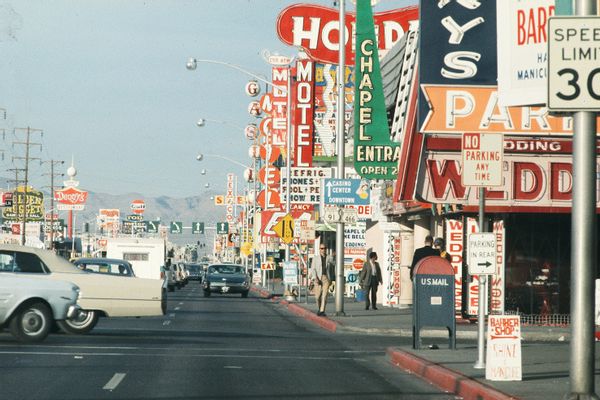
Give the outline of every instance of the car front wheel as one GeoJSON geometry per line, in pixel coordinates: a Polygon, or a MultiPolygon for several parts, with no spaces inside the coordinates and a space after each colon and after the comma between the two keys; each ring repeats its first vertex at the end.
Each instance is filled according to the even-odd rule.
{"type": "Polygon", "coordinates": [[[52,315],[50,310],[45,304],[39,303],[34,303],[27,306],[21,307],[12,318],[9,326],[12,335],[22,342],[36,342],[44,340],[48,336],[52,323],[52,315]]]}
{"type": "Polygon", "coordinates": [[[97,311],[81,310],[79,314],[75,318],[68,320],[61,321],[57,321],[58,326],[66,333],[71,334],[84,334],[90,332],[94,328],[98,321],[99,317],[97,311]]]}

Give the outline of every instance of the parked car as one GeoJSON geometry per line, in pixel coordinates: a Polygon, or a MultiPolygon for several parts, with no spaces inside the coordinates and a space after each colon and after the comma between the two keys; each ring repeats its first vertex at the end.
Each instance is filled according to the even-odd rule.
{"type": "Polygon", "coordinates": [[[135,317],[164,315],[166,311],[166,284],[163,280],[142,278],[128,279],[108,274],[93,273],[82,270],[50,251],[10,244],[0,244],[0,268],[5,274],[17,276],[24,276],[41,279],[70,281],[80,287],[81,291],[79,301],[81,310],[75,318],[56,322],[64,332],[77,334],[90,332],[97,323],[99,317],[135,317]]]}
{"type": "Polygon", "coordinates": [[[196,264],[190,263],[191,264],[186,264],[187,269],[189,273],[189,280],[193,280],[200,281],[201,284],[202,278],[203,267],[199,264],[196,264]]]}
{"type": "Polygon", "coordinates": [[[209,297],[211,293],[232,294],[240,294],[244,298],[248,296],[250,285],[250,279],[246,271],[244,266],[232,264],[213,264],[208,267],[202,284],[205,297],[209,297]]]}
{"type": "Polygon", "coordinates": [[[0,269],[0,329],[8,327],[12,335],[18,340],[24,342],[36,342],[44,340],[50,331],[54,321],[61,321],[75,317],[79,310],[77,303],[80,291],[78,287],[70,282],[58,281],[50,281],[12,276],[12,274],[3,274],[4,269],[0,269]]]}
{"type": "Polygon", "coordinates": [[[104,258],[79,258],[72,263],[82,270],[90,272],[107,274],[128,277],[136,277],[132,265],[127,261],[118,259],[104,258]]]}

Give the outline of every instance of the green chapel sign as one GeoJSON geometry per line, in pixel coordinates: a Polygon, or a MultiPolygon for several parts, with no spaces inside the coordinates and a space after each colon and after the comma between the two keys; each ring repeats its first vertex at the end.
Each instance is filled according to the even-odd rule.
{"type": "Polygon", "coordinates": [[[354,165],[357,172],[362,178],[371,179],[393,180],[397,178],[397,171],[400,154],[400,145],[390,140],[390,131],[387,118],[373,17],[370,0],[357,0],[356,7],[355,92],[354,117],[354,144],[354,165]]]}

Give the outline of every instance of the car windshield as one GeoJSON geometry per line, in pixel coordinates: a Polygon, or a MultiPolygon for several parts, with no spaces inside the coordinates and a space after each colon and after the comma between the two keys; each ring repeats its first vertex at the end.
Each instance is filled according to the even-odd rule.
{"type": "Polygon", "coordinates": [[[200,270],[200,265],[188,265],[187,268],[190,272],[194,273],[198,273],[200,270]]]}
{"type": "Polygon", "coordinates": [[[209,273],[214,274],[240,274],[244,273],[244,269],[242,266],[228,265],[218,265],[214,266],[210,266],[208,270],[209,273]]]}

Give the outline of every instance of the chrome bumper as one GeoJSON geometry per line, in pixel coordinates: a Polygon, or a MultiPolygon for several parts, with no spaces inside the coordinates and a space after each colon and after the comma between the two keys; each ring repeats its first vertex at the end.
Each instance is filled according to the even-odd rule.
{"type": "Polygon", "coordinates": [[[67,319],[72,319],[79,315],[81,308],[79,305],[72,305],[68,307],[67,314],[67,319]]]}

